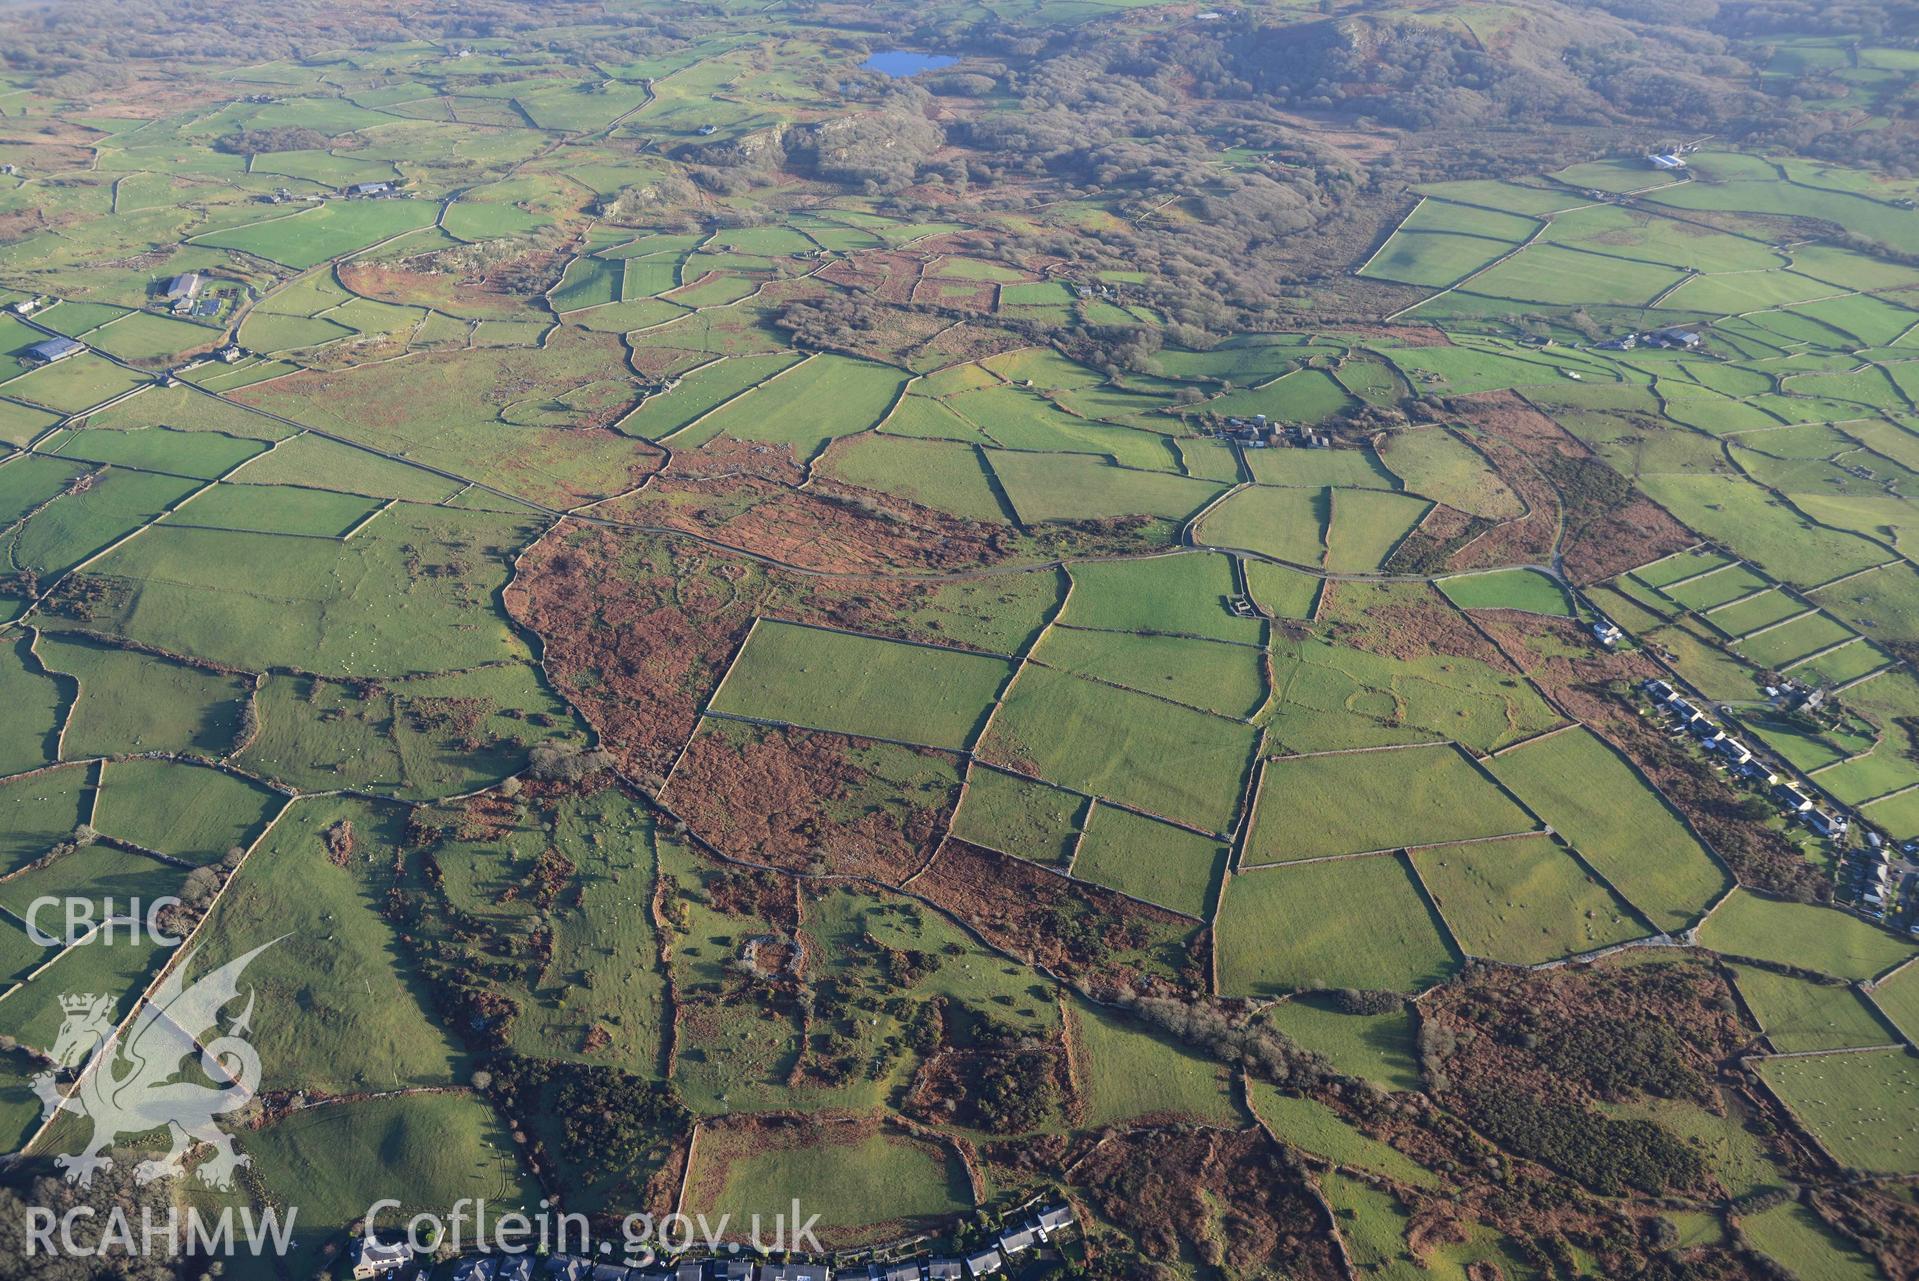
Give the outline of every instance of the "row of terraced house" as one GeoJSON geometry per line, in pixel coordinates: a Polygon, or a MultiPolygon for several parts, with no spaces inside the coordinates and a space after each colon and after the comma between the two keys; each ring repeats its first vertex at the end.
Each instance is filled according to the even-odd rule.
{"type": "MultiPolygon", "coordinates": [[[[1006,1272],[1042,1246],[1051,1245],[1076,1222],[1071,1209],[1063,1204],[1042,1209],[1015,1225],[1003,1228],[989,1244],[952,1256],[923,1256],[886,1263],[871,1261],[851,1267],[835,1267],[822,1263],[767,1263],[738,1259],[689,1260],[675,1265],[636,1266],[573,1254],[491,1253],[465,1256],[453,1262],[445,1281],[972,1281],[1006,1272]]],[[[409,1246],[362,1239],[354,1245],[351,1275],[358,1281],[400,1281],[427,1277],[435,1263],[416,1256],[409,1246]]]]}

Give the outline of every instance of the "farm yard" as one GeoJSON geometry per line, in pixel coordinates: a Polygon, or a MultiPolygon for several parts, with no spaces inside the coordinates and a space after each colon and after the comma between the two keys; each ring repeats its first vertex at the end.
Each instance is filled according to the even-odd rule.
{"type": "Polygon", "coordinates": [[[0,815],[0,1136],[40,1175],[74,1138],[37,1096],[73,992],[116,1019],[158,1009],[167,985],[247,956],[261,1092],[232,1141],[251,1165],[224,1190],[127,1183],[154,1136],[130,1136],[91,1195],[303,1210],[293,1258],[224,1275],[282,1281],[336,1267],[369,1192],[427,1211],[469,1196],[620,1217],[813,1210],[842,1277],[875,1245],[977,1256],[1044,1202],[1072,1207],[1065,1236],[990,1255],[1012,1276],[1164,1277],[1903,1276],[1919,1155],[1919,683],[1919,187],[1895,164],[1915,63],[1896,40],[1667,15],[1684,40],[1617,6],[1257,7],[1244,13],[1054,0],[983,6],[547,6],[532,22],[409,14],[407,39],[348,7],[331,27],[267,1],[289,31],[58,64],[51,26],[0,71],[0,815]],[[1664,108],[1620,105],[1592,50],[1627,47],[1749,120],[1817,118],[1818,160],[1715,114],[1678,155],[1646,155],[1664,108]],[[48,895],[95,912],[159,898],[187,948],[30,929],[48,895]],[[895,43],[943,50],[950,63],[901,77],[863,60],[895,43]],[[1368,75],[1477,67],[1417,101],[1368,75]],[[1523,51],[1567,114],[1501,77],[1523,51]]]}

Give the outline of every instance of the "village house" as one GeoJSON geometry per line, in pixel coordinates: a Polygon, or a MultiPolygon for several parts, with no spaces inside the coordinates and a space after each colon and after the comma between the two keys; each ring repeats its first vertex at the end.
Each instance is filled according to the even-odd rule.
{"type": "Polygon", "coordinates": [[[1070,1208],[1063,1204],[1041,1210],[1036,1220],[1037,1230],[1042,1240],[1050,1241],[1053,1235],[1072,1225],[1075,1220],[1070,1208]]]}
{"type": "Polygon", "coordinates": [[[761,1268],[760,1281],[829,1281],[828,1269],[824,1265],[787,1263],[779,1265],[767,1265],[761,1268]]]}
{"type": "Polygon", "coordinates": [[[1696,713],[1686,723],[1686,730],[1709,749],[1725,736],[1724,731],[1713,721],[1702,714],[1696,713]]]}
{"type": "Polygon", "coordinates": [[[1813,809],[1813,802],[1791,784],[1782,782],[1773,786],[1771,793],[1774,800],[1792,814],[1806,813],[1813,809]]]}
{"type": "Polygon", "coordinates": [[[1741,741],[1728,737],[1722,737],[1717,744],[1717,748],[1727,759],[1730,767],[1735,769],[1745,765],[1754,759],[1753,753],[1741,741]]]}
{"type": "Polygon", "coordinates": [[[413,1252],[404,1244],[389,1244],[363,1238],[353,1244],[351,1274],[355,1281],[367,1281],[387,1275],[411,1261],[413,1252]]]}
{"type": "Polygon", "coordinates": [[[494,1275],[494,1281],[531,1281],[534,1269],[534,1262],[532,1256],[527,1254],[519,1254],[504,1257],[498,1260],[494,1275]]]}
{"type": "Polygon", "coordinates": [[[965,1262],[968,1273],[975,1278],[998,1273],[1003,1269],[1003,1258],[996,1247],[988,1247],[965,1256],[965,1262]]]}
{"type": "Polygon", "coordinates": [[[1032,1248],[1039,1241],[1036,1224],[1003,1230],[998,1234],[997,1243],[1001,1251],[1011,1258],[1032,1248]]]}
{"type": "Polygon", "coordinates": [[[1642,689],[1652,698],[1657,701],[1664,702],[1669,701],[1675,694],[1673,687],[1668,683],[1659,679],[1649,679],[1642,685],[1642,689]]]}
{"type": "Polygon", "coordinates": [[[1819,835],[1830,838],[1834,838],[1844,835],[1849,829],[1850,823],[1848,818],[1842,814],[1837,815],[1815,808],[1806,814],[1806,823],[1819,835]]]}
{"type": "Polygon", "coordinates": [[[492,1281],[495,1269],[495,1259],[489,1255],[464,1257],[456,1262],[450,1274],[450,1281],[492,1281]]]}

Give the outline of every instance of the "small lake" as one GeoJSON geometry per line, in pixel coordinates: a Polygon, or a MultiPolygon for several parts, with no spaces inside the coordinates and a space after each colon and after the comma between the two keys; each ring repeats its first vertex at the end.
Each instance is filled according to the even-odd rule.
{"type": "Polygon", "coordinates": [[[897,50],[885,50],[874,53],[860,65],[865,69],[878,71],[892,78],[910,77],[921,72],[953,65],[959,60],[953,56],[897,50]]]}

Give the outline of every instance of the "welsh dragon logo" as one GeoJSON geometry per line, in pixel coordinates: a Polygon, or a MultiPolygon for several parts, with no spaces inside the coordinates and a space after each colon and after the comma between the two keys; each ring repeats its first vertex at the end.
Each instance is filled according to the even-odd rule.
{"type": "Polygon", "coordinates": [[[262,1074],[258,1052],[247,1042],[255,996],[249,988],[244,1008],[221,1031],[222,1010],[240,997],[239,978],[249,963],[273,943],[268,942],[188,985],[183,981],[194,955],[186,953],[122,1028],[114,1029],[112,996],[79,993],[61,998],[65,1019],[48,1057],[78,1077],[63,1094],[57,1069],[38,1074],[31,1083],[43,1103],[43,1120],[64,1111],[92,1121],[92,1134],[83,1152],[55,1157],[69,1182],[89,1187],[95,1172],[113,1164],[106,1152],[118,1138],[167,1130],[170,1151],[135,1167],[135,1179],[143,1184],[183,1174],[186,1155],[196,1142],[210,1145],[214,1153],[194,1171],[201,1182],[215,1189],[230,1190],[234,1172],[249,1163],[213,1121],[244,1106],[254,1097],[262,1074]],[[188,1058],[196,1058],[209,1085],[185,1078],[188,1058]]]}

